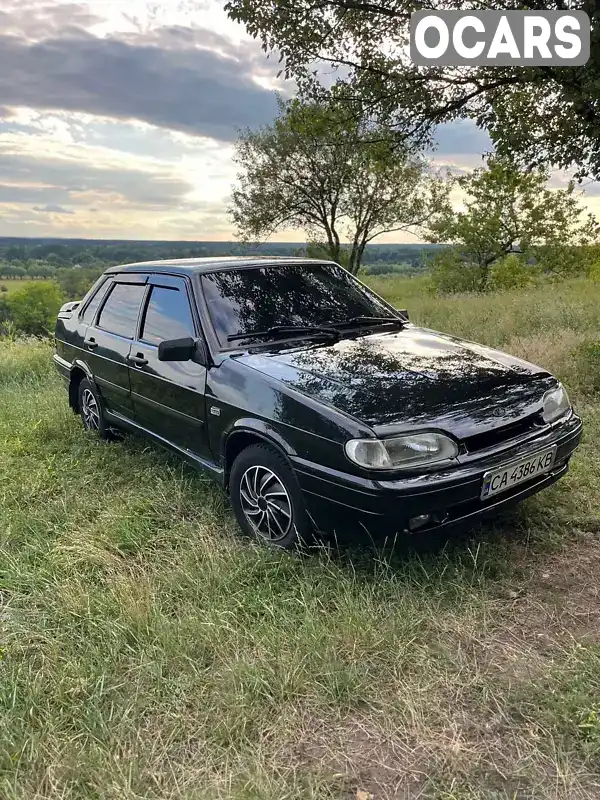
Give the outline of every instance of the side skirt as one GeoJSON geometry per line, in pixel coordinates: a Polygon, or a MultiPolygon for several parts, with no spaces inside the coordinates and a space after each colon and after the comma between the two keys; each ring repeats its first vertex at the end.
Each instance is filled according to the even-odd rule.
{"type": "Polygon", "coordinates": [[[105,410],[104,415],[108,423],[136,434],[140,434],[152,440],[158,444],[178,454],[196,468],[206,472],[223,488],[224,484],[224,469],[219,467],[214,463],[201,458],[197,455],[175,444],[116,412],[112,412],[105,410]]]}

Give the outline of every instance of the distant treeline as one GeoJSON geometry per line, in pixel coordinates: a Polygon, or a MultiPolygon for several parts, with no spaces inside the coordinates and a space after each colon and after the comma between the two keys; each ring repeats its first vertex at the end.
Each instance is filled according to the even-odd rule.
{"type": "MultiPolygon", "coordinates": [[[[24,267],[29,273],[34,262],[57,268],[73,266],[90,267],[102,267],[116,264],[172,258],[184,258],[252,254],[290,256],[305,254],[305,246],[300,243],[268,243],[256,246],[246,245],[236,242],[133,241],[82,239],[37,239],[0,237],[0,271],[3,264],[24,267]]],[[[436,249],[438,245],[416,244],[370,244],[366,250],[364,264],[368,271],[415,271],[423,268],[428,252],[436,249]]]]}

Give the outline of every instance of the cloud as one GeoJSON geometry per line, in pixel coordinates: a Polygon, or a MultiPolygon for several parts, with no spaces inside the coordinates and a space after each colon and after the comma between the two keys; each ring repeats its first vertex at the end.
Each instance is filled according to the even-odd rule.
{"type": "Polygon", "coordinates": [[[32,210],[41,213],[62,214],[73,215],[75,212],[56,204],[48,204],[42,207],[40,206],[34,206],[32,210]]]}
{"type": "Polygon", "coordinates": [[[6,35],[24,37],[30,40],[42,39],[62,32],[86,30],[102,22],[102,18],[92,13],[87,6],[81,3],[59,2],[50,3],[43,0],[3,0],[3,10],[0,10],[0,28],[6,35]]]}
{"type": "Polygon", "coordinates": [[[150,164],[140,160],[126,163],[118,159],[102,158],[102,150],[92,148],[78,148],[71,156],[61,152],[56,155],[27,149],[25,145],[20,152],[15,142],[0,141],[0,203],[34,203],[41,206],[54,204],[89,205],[92,197],[94,202],[101,198],[106,202],[144,207],[169,208],[179,205],[192,190],[193,186],[180,176],[159,164],[150,164]]]}
{"type": "Polygon", "coordinates": [[[237,128],[258,126],[270,121],[276,113],[275,94],[254,79],[274,79],[275,65],[266,62],[260,48],[253,41],[238,43],[207,29],[178,26],[137,33],[114,33],[108,36],[96,35],[89,29],[97,19],[78,4],[41,7],[27,15],[22,7],[0,12],[0,105],[80,112],[123,120],[137,119],[161,127],[228,141],[235,138],[237,128]]]}

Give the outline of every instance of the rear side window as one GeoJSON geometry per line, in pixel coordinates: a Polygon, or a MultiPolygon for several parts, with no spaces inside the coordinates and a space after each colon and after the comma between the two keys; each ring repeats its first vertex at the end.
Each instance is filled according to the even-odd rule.
{"type": "Polygon", "coordinates": [[[145,316],[141,338],[146,342],[157,345],[163,341],[191,336],[195,337],[195,331],[189,301],[186,293],[177,289],[153,286],[145,316]]]}
{"type": "Polygon", "coordinates": [[[101,302],[105,295],[107,287],[107,283],[105,282],[99,287],[86,307],[82,317],[82,321],[91,324],[95,316],[97,310],[101,302]]]}
{"type": "Polygon", "coordinates": [[[134,338],[136,330],[138,316],[146,286],[137,284],[123,284],[115,283],[100,313],[98,324],[103,330],[128,338],[134,338]]]}

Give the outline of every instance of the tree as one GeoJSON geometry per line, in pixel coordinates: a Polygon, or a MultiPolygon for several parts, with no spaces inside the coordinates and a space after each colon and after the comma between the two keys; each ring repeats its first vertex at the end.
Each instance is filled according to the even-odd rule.
{"type": "Polygon", "coordinates": [[[245,24],[250,34],[261,39],[265,50],[277,50],[284,61],[286,74],[304,85],[312,83],[317,63],[324,63],[338,70],[339,82],[347,88],[346,98],[363,114],[365,107],[390,121],[400,136],[429,141],[437,124],[466,116],[489,130],[499,152],[517,154],[523,165],[553,164],[568,169],[577,163],[580,175],[600,176],[600,3],[587,0],[545,2],[508,0],[465,3],[461,0],[415,3],[410,0],[247,0],[228,0],[225,7],[232,18],[245,24]],[[568,68],[548,66],[532,67],[417,67],[409,60],[408,47],[410,12],[428,8],[434,10],[585,10],[591,17],[591,57],[585,66],[568,68]]]}
{"type": "Polygon", "coordinates": [[[10,320],[18,331],[26,334],[38,336],[46,336],[53,330],[59,308],[64,301],[64,297],[58,285],[53,282],[30,282],[8,295],[5,301],[10,316],[10,320]]]}
{"type": "Polygon", "coordinates": [[[58,284],[63,294],[69,299],[73,300],[82,298],[103,272],[103,268],[84,268],[76,269],[71,267],[57,270],[55,277],[58,284]]]}
{"type": "Polygon", "coordinates": [[[335,101],[325,104],[295,100],[280,103],[280,113],[273,125],[242,133],[237,144],[235,160],[240,170],[230,213],[244,241],[263,241],[279,229],[294,228],[304,230],[311,242],[322,245],[333,260],[340,261],[354,274],[358,271],[367,244],[383,233],[420,230],[444,202],[449,186],[430,173],[426,162],[421,157],[408,157],[394,144],[386,130],[372,127],[368,121],[352,119],[335,101]],[[342,245],[342,238],[350,240],[347,248],[342,245]]]}
{"type": "Polygon", "coordinates": [[[547,188],[548,174],[542,170],[523,172],[504,159],[496,157],[489,160],[487,168],[476,170],[470,175],[459,178],[457,183],[465,193],[464,210],[447,209],[432,222],[429,236],[432,241],[453,244],[463,261],[476,267],[478,287],[482,291],[487,285],[491,266],[517,245],[524,256],[538,257],[547,251],[554,253],[559,249],[564,259],[556,258],[554,263],[562,263],[564,269],[569,262],[569,252],[573,247],[591,244],[598,238],[599,227],[592,214],[585,215],[574,191],[573,181],[564,189],[553,190],[547,188]]]}

